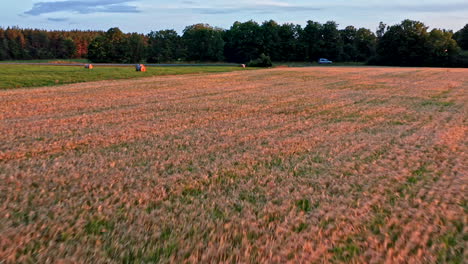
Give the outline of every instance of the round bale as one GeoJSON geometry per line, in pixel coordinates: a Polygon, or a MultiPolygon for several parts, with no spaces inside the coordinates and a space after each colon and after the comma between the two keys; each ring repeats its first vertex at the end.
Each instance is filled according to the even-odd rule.
{"type": "Polygon", "coordinates": [[[139,72],[146,72],[146,67],[142,64],[137,64],[136,67],[136,71],[139,72]]]}

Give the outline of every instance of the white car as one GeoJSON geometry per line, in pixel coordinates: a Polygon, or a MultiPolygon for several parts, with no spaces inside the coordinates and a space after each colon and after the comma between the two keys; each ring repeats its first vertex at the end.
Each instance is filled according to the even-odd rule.
{"type": "Polygon", "coordinates": [[[324,58],[320,58],[318,62],[320,64],[332,64],[333,62],[329,60],[324,58]]]}

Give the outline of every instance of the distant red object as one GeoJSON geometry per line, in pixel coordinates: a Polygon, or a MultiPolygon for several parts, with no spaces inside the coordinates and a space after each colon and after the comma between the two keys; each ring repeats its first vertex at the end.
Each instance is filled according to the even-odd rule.
{"type": "Polygon", "coordinates": [[[145,66],[142,64],[137,64],[136,67],[136,71],[139,72],[146,72],[147,70],[146,71],[146,66],[145,66]]]}
{"type": "Polygon", "coordinates": [[[91,64],[86,64],[85,67],[87,69],[93,69],[94,66],[91,64]]]}

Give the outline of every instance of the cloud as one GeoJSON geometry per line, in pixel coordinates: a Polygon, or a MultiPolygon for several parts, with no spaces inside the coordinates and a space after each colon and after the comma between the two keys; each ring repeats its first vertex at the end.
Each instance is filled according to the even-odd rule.
{"type": "Polygon", "coordinates": [[[417,12],[437,12],[435,13],[444,12],[464,11],[468,10],[468,2],[463,2],[465,3],[444,3],[446,4],[440,3],[436,4],[414,5],[394,5],[393,9],[402,11],[417,12]]]}
{"type": "MultiPolygon", "coordinates": [[[[196,7],[189,7],[177,8],[177,10],[181,10],[181,9],[205,15],[217,15],[228,14],[243,13],[264,14],[285,13],[303,12],[318,11],[324,8],[305,5],[293,5],[281,2],[267,1],[259,1],[261,2],[250,4],[231,6],[222,6],[196,7]]],[[[195,3],[191,1],[185,1],[183,3],[188,5],[192,5],[195,3]]]]}
{"type": "Polygon", "coordinates": [[[48,21],[55,22],[64,22],[70,20],[67,18],[47,18],[48,21]]]}
{"type": "Polygon", "coordinates": [[[194,1],[186,0],[188,1],[182,1],[182,4],[191,5],[193,5],[198,4],[194,1]]]}
{"type": "Polygon", "coordinates": [[[275,7],[271,6],[272,7],[254,8],[192,8],[193,11],[203,14],[222,14],[245,13],[268,14],[286,12],[299,12],[318,11],[323,9],[321,8],[317,8],[301,6],[275,7]]]}
{"type": "Polygon", "coordinates": [[[58,12],[70,12],[83,14],[98,13],[98,12],[105,13],[137,13],[141,12],[135,7],[127,4],[129,2],[133,2],[136,0],[65,0],[67,1],[49,2],[39,2],[34,4],[31,10],[23,12],[28,15],[37,16],[43,14],[58,12]]]}

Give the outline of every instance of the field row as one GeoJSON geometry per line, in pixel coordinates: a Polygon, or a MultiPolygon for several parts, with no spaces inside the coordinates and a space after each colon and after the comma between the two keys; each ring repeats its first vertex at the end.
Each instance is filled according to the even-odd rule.
{"type": "Polygon", "coordinates": [[[54,87],[0,91],[0,259],[9,262],[51,262],[64,260],[78,262],[111,263],[225,262],[248,263],[358,262],[363,263],[462,263],[465,257],[467,210],[467,107],[468,71],[462,69],[331,68],[290,68],[213,74],[207,75],[161,76],[138,79],[76,84],[54,87]]]}

